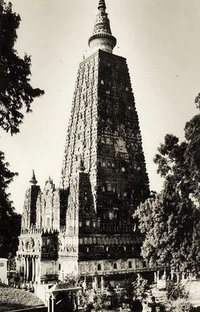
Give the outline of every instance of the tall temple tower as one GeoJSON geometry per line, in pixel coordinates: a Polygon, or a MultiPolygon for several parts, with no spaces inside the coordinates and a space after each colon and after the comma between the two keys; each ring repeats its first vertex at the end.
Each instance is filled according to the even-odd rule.
{"type": "Polygon", "coordinates": [[[101,224],[105,231],[109,230],[107,225],[116,223],[120,220],[126,223],[132,219],[132,214],[136,207],[149,194],[148,177],[146,171],[138,119],[126,61],[124,58],[111,54],[116,44],[116,38],[111,34],[110,23],[106,11],[105,1],[101,0],[99,3],[97,16],[93,34],[89,39],[89,45],[91,49],[91,56],[82,62],[79,67],[67,137],[62,174],[62,188],[70,188],[70,184],[73,178],[79,170],[79,163],[82,162],[89,177],[91,185],[95,209],[97,216],[101,220],[101,224]]]}
{"type": "MultiPolygon", "coordinates": [[[[112,34],[104,0],[99,0],[98,11],[93,33],[88,42],[91,52],[89,57],[80,63],[78,72],[67,135],[62,172],[60,188],[56,190],[52,181],[48,181],[43,194],[37,185],[37,208],[29,209],[24,218],[28,219],[27,213],[32,215],[35,223],[32,223],[32,236],[40,234],[41,238],[40,245],[46,244],[37,257],[39,262],[45,262],[44,266],[48,267],[62,279],[68,274],[74,273],[89,276],[113,276],[113,272],[118,275],[144,270],[140,254],[141,238],[137,228],[137,221],[133,219],[133,214],[137,206],[149,196],[149,182],[145,164],[138,118],[126,59],[113,54],[113,50],[116,45],[116,39],[112,34]],[[52,258],[44,255],[49,241],[53,247],[52,258]],[[58,243],[55,249],[56,239],[58,243]]],[[[20,238],[20,244],[30,236],[30,231],[23,226],[20,238]]],[[[23,272],[22,258],[26,252],[19,248],[18,254],[19,264],[23,272]]],[[[34,177],[34,188],[37,184],[34,177]]],[[[40,274],[41,280],[45,274],[40,274]]]]}

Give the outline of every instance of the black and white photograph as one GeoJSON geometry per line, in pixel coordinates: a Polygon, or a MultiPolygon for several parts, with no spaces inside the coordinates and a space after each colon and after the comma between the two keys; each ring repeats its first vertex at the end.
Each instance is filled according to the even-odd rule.
{"type": "Polygon", "coordinates": [[[159,312],[200,312],[200,59],[200,0],[0,0],[0,215],[0,312],[159,312]]]}

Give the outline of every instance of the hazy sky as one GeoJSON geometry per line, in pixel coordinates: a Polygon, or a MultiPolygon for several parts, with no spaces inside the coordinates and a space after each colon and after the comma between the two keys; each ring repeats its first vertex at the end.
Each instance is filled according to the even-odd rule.
{"type": "MultiPolygon", "coordinates": [[[[196,112],[193,98],[200,92],[200,46],[199,42],[200,24],[200,0],[107,0],[107,9],[111,23],[112,31],[118,41],[114,53],[127,58],[142,134],[144,151],[152,190],[160,190],[162,182],[156,172],[156,168],[152,160],[160,143],[163,139],[166,133],[172,133],[182,138],[184,125],[196,112]]],[[[35,169],[37,179],[43,190],[45,180],[51,176],[58,187],[59,184],[65,140],[78,66],[88,48],[87,43],[89,37],[92,33],[97,8],[98,0],[12,0],[14,10],[20,14],[22,20],[20,26],[16,48],[21,56],[26,52],[32,56],[32,85],[45,90],[45,95],[35,101],[32,107],[34,112],[27,115],[21,128],[21,134],[11,137],[7,134],[0,132],[1,150],[5,152],[6,158],[10,163],[12,170],[19,173],[10,187],[11,197],[18,212],[22,211],[25,191],[29,185],[33,169],[35,169]]]]}

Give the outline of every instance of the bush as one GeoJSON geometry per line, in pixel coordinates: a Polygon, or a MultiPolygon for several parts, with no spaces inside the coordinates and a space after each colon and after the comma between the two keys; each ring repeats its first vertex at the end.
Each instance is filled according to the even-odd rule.
{"type": "Polygon", "coordinates": [[[138,277],[134,286],[135,288],[135,294],[136,296],[145,298],[147,293],[149,290],[149,285],[147,280],[141,277],[138,277]]]}
{"type": "Polygon", "coordinates": [[[124,291],[122,291],[121,301],[125,301],[126,299],[127,298],[132,300],[133,296],[139,297],[146,298],[148,292],[150,288],[147,280],[140,276],[136,276],[136,275],[131,278],[128,278],[124,286],[124,291]]]}
{"type": "Polygon", "coordinates": [[[186,291],[184,285],[180,284],[181,283],[176,284],[173,282],[169,282],[167,285],[166,291],[167,291],[166,295],[168,300],[172,300],[183,299],[188,299],[189,295],[188,291],[186,291]]]}
{"type": "Polygon", "coordinates": [[[174,301],[169,301],[167,305],[166,306],[166,311],[169,312],[191,312],[192,310],[192,306],[187,300],[187,299],[180,298],[174,301]]]}
{"type": "Polygon", "coordinates": [[[193,307],[191,311],[192,312],[200,312],[200,306],[196,307],[193,307]]]}

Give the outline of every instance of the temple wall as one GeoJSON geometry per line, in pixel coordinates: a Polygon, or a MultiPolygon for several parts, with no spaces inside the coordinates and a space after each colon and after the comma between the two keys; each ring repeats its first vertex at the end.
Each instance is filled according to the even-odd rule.
{"type": "Polygon", "coordinates": [[[58,261],[44,260],[46,261],[41,261],[40,271],[41,273],[41,278],[42,278],[48,275],[48,276],[53,275],[57,275],[59,270],[59,266],[58,261]]]}
{"type": "Polygon", "coordinates": [[[126,259],[114,259],[94,261],[93,260],[89,261],[80,261],[78,264],[79,274],[82,275],[92,275],[90,276],[97,275],[111,275],[116,273],[121,274],[135,272],[141,271],[143,267],[143,263],[142,263],[141,259],[133,258],[130,258],[126,259]]]}

